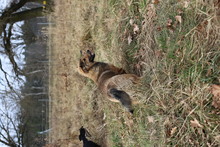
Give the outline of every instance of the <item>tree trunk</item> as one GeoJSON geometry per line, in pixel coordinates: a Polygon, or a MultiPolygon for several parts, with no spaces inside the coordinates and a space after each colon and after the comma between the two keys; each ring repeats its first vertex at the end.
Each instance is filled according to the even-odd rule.
{"type": "Polygon", "coordinates": [[[15,12],[22,7],[27,3],[30,2],[34,2],[38,3],[43,4],[44,1],[46,1],[46,8],[47,12],[48,12],[52,11],[53,1],[51,0],[21,0],[17,3],[12,3],[10,7],[5,10],[0,17],[0,34],[1,34],[4,28],[4,24],[5,25],[8,23],[13,23],[24,20],[30,19],[36,17],[38,17],[46,15],[46,12],[43,11],[43,7],[35,8],[29,10],[25,10],[21,12],[13,13],[15,12]]]}
{"type": "Polygon", "coordinates": [[[40,8],[35,8],[28,10],[24,11],[11,14],[11,15],[6,21],[6,23],[14,23],[20,21],[29,19],[37,17],[44,16],[46,12],[43,11],[43,7],[38,7],[40,8]]]}

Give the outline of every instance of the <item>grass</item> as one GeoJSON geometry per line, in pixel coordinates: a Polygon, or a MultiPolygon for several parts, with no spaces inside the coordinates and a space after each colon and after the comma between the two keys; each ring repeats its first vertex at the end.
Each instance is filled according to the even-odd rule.
{"type": "Polygon", "coordinates": [[[219,111],[212,106],[212,96],[210,93],[210,84],[219,84],[220,64],[220,52],[219,48],[220,44],[220,33],[218,15],[219,4],[215,0],[207,1],[181,1],[171,0],[155,2],[155,4],[148,0],[118,1],[114,0],[85,2],[68,0],[66,3],[56,2],[55,11],[53,15],[56,26],[49,29],[52,35],[51,40],[52,47],[51,54],[50,91],[52,96],[51,121],[50,126],[55,129],[52,131],[49,138],[51,143],[61,142],[62,145],[66,145],[65,141],[69,139],[69,144],[79,146],[78,136],[78,130],[82,125],[87,128],[92,135],[91,139],[104,146],[121,147],[119,146],[132,147],[169,146],[219,146],[220,120],[219,111]],[[97,88],[92,81],[78,75],[75,69],[79,58],[79,50],[86,48],[93,48],[96,53],[97,60],[111,63],[124,68],[128,71],[142,76],[141,84],[136,89],[138,98],[141,103],[135,106],[135,112],[133,116],[124,111],[120,105],[108,102],[97,90],[97,88]],[[134,34],[134,26],[130,23],[131,19],[138,25],[139,31],[134,34]],[[202,127],[192,126],[192,121],[196,119],[202,127]],[[128,36],[132,36],[132,40],[130,44],[128,42],[128,36]],[[176,18],[176,16],[181,16],[181,24],[176,18]],[[172,19],[171,26],[167,23],[172,19]],[[61,140],[65,140],[63,144],[61,140]]]}

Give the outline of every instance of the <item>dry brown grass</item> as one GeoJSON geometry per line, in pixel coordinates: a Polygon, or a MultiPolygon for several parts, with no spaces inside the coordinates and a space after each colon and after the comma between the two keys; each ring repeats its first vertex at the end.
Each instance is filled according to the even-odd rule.
{"type": "Polygon", "coordinates": [[[51,64],[50,75],[50,88],[51,106],[50,125],[53,129],[50,134],[49,138],[51,143],[57,144],[59,141],[60,146],[80,146],[81,144],[78,140],[78,130],[82,125],[87,128],[92,136],[92,140],[104,146],[114,147],[127,146],[133,147],[158,146],[219,146],[220,120],[217,110],[211,105],[212,99],[212,95],[210,94],[209,85],[213,83],[219,83],[220,65],[219,48],[220,44],[219,11],[219,4],[217,0],[205,1],[190,1],[188,7],[186,7],[186,1],[178,1],[172,0],[164,1],[154,4],[145,0],[123,1],[109,0],[111,1],[91,1],[87,2],[74,0],[68,0],[64,2],[60,1],[56,1],[55,10],[53,17],[56,25],[50,28],[52,48],[50,52],[50,60],[51,64]],[[142,81],[140,86],[136,90],[141,103],[135,107],[135,114],[132,116],[123,110],[119,104],[112,103],[105,99],[99,92],[93,82],[81,76],[76,72],[76,68],[79,57],[79,50],[84,48],[91,48],[95,49],[97,60],[111,63],[124,68],[128,71],[142,75],[142,81]],[[133,27],[130,23],[131,18],[141,31],[134,35],[133,27]],[[181,24],[177,24],[175,18],[179,14],[182,19],[181,24]],[[193,126],[192,123],[196,119],[200,123],[200,127],[193,126]],[[170,27],[167,27],[167,22],[171,18],[174,24],[170,27]],[[128,44],[128,39],[129,35],[133,37],[132,43],[128,44]]]}
{"type": "Polygon", "coordinates": [[[55,144],[62,144],[59,146],[80,146],[81,144],[78,139],[79,129],[82,125],[89,130],[90,134],[92,134],[92,139],[98,143],[105,145],[105,129],[103,125],[103,113],[97,105],[96,102],[96,96],[92,89],[94,89],[94,86],[84,78],[78,75],[76,68],[78,63],[79,53],[80,48],[81,50],[82,43],[81,39],[87,30],[87,26],[85,22],[85,16],[80,15],[85,15],[89,8],[87,4],[80,1],[74,1],[70,0],[65,2],[60,1],[56,1],[55,12],[53,18],[57,26],[50,28],[51,36],[51,42],[52,48],[50,52],[50,93],[51,103],[50,126],[52,130],[49,136],[50,143],[55,144]],[[69,144],[65,143],[65,140],[69,140],[69,144]]]}

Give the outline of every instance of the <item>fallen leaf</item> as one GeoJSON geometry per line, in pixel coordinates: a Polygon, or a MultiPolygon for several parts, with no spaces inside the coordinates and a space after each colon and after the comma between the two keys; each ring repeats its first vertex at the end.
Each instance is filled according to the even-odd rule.
{"type": "Polygon", "coordinates": [[[161,58],[163,56],[163,52],[161,50],[157,50],[155,51],[155,55],[157,58],[161,58]]]}
{"type": "Polygon", "coordinates": [[[157,27],[157,31],[162,31],[162,27],[157,27]]]}
{"type": "Polygon", "coordinates": [[[172,19],[168,19],[167,23],[167,27],[171,27],[172,25],[172,19]]]}
{"type": "Polygon", "coordinates": [[[131,18],[129,22],[131,26],[132,25],[134,24],[134,20],[132,19],[131,18]]]}
{"type": "Polygon", "coordinates": [[[183,7],[186,8],[188,8],[189,4],[189,1],[184,1],[183,3],[183,7]]]}
{"type": "Polygon", "coordinates": [[[180,14],[184,13],[183,12],[183,10],[181,9],[177,9],[177,13],[180,14]]]}
{"type": "Polygon", "coordinates": [[[154,122],[154,118],[155,117],[151,116],[146,117],[148,118],[149,123],[153,123],[154,122]]]}
{"type": "Polygon", "coordinates": [[[214,137],[216,141],[218,140],[219,142],[220,138],[220,135],[214,137]]]}
{"type": "Polygon", "coordinates": [[[106,114],[104,112],[103,120],[107,119],[106,118],[106,114]]]}
{"type": "Polygon", "coordinates": [[[167,22],[167,27],[172,34],[174,32],[174,28],[172,19],[168,19],[167,22]]]}
{"type": "Polygon", "coordinates": [[[211,88],[211,92],[213,95],[213,99],[212,104],[216,109],[220,109],[220,85],[212,85],[211,88]]]}
{"type": "Polygon", "coordinates": [[[152,3],[155,4],[159,4],[160,1],[158,0],[152,0],[152,3]]]}
{"type": "Polygon", "coordinates": [[[137,24],[132,25],[134,26],[133,30],[134,34],[138,34],[139,32],[139,28],[137,24]]]}
{"type": "Polygon", "coordinates": [[[220,97],[220,85],[212,85],[211,88],[211,92],[214,96],[215,97],[220,97]]]}
{"type": "Polygon", "coordinates": [[[130,45],[133,40],[131,35],[129,33],[128,40],[128,45],[130,45]]]}
{"type": "Polygon", "coordinates": [[[177,129],[177,127],[175,127],[171,129],[170,135],[172,136],[176,133],[177,129]]]}
{"type": "Polygon", "coordinates": [[[192,127],[199,128],[203,128],[203,126],[199,123],[197,119],[192,120],[190,122],[192,127]]]}
{"type": "Polygon", "coordinates": [[[211,147],[211,145],[208,141],[207,143],[207,146],[210,147],[211,147]]]}
{"type": "Polygon", "coordinates": [[[175,18],[177,21],[178,22],[181,24],[182,22],[182,17],[180,15],[176,15],[178,16],[175,16],[175,18]]]}

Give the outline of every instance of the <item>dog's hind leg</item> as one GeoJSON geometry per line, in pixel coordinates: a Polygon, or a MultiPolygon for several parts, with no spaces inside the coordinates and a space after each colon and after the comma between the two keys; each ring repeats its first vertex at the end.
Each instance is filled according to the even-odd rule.
{"type": "Polygon", "coordinates": [[[109,95],[114,98],[120,101],[123,106],[131,113],[133,113],[134,109],[133,111],[132,105],[132,102],[130,96],[124,91],[118,90],[115,88],[111,88],[108,92],[109,95]]]}

